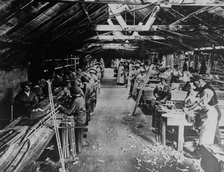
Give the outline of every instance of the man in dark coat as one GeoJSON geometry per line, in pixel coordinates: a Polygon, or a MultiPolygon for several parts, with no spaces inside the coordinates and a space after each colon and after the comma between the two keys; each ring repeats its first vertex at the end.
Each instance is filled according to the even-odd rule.
{"type": "Polygon", "coordinates": [[[31,83],[29,82],[23,82],[21,85],[22,90],[16,95],[14,100],[15,100],[15,118],[21,116],[30,116],[31,111],[33,110],[38,103],[39,102],[38,99],[37,95],[32,91],[31,90],[31,83]]]}

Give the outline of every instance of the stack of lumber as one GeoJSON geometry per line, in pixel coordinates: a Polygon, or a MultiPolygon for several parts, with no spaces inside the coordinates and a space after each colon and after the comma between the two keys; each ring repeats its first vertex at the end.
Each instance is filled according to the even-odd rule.
{"type": "MultiPolygon", "coordinates": [[[[0,171],[9,172],[13,171],[20,172],[24,171],[25,172],[30,171],[35,162],[40,156],[52,138],[55,133],[53,127],[52,112],[50,111],[49,100],[47,99],[40,103],[39,110],[33,111],[30,118],[26,117],[20,117],[13,121],[7,126],[2,130],[0,130],[0,171]]],[[[57,113],[57,125],[60,125],[61,121],[62,121],[63,115],[57,113]]]]}

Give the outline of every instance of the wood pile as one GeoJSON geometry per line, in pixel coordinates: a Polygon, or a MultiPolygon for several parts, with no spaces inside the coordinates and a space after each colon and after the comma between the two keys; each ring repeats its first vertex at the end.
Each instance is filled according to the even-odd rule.
{"type": "MultiPolygon", "coordinates": [[[[40,110],[33,111],[31,115],[32,118],[20,117],[13,121],[7,126],[2,130],[0,130],[0,167],[1,171],[9,172],[14,171],[20,172],[21,171],[29,171],[34,163],[39,157],[42,153],[48,144],[55,133],[51,126],[53,126],[52,113],[50,110],[49,102],[47,99],[40,104],[40,110]]],[[[63,116],[62,114],[58,114],[57,110],[57,126],[61,123],[63,116]]]]}

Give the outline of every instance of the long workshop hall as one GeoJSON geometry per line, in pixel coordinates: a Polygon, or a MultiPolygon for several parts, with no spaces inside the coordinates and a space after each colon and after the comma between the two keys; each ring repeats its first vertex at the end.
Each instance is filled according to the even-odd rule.
{"type": "Polygon", "coordinates": [[[86,172],[86,171],[101,172],[132,172],[139,171],[143,172],[154,171],[170,172],[183,170],[194,171],[198,171],[199,167],[197,163],[190,159],[186,159],[179,153],[171,148],[162,145],[156,142],[154,134],[151,129],[151,116],[146,116],[142,113],[141,109],[137,109],[135,117],[131,116],[135,102],[133,99],[128,99],[128,89],[124,86],[118,86],[116,83],[116,78],[113,77],[113,70],[108,67],[105,71],[105,76],[103,80],[96,108],[95,115],[91,117],[91,121],[89,125],[88,140],[90,145],[84,147],[79,160],[75,165],[70,167],[71,171],[86,172]]]}
{"type": "Polygon", "coordinates": [[[0,171],[7,172],[123,172],[220,172],[224,171],[224,15],[224,0],[219,0],[0,0],[0,171]]]}

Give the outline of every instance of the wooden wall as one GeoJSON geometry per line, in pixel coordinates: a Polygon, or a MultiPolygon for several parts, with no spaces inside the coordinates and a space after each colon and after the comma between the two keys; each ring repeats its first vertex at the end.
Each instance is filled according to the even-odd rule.
{"type": "Polygon", "coordinates": [[[28,75],[27,69],[25,68],[17,68],[9,71],[0,71],[0,128],[4,127],[4,125],[8,123],[10,119],[11,109],[10,107],[13,102],[14,97],[18,92],[20,90],[20,86],[21,82],[27,81],[28,75]]]}

